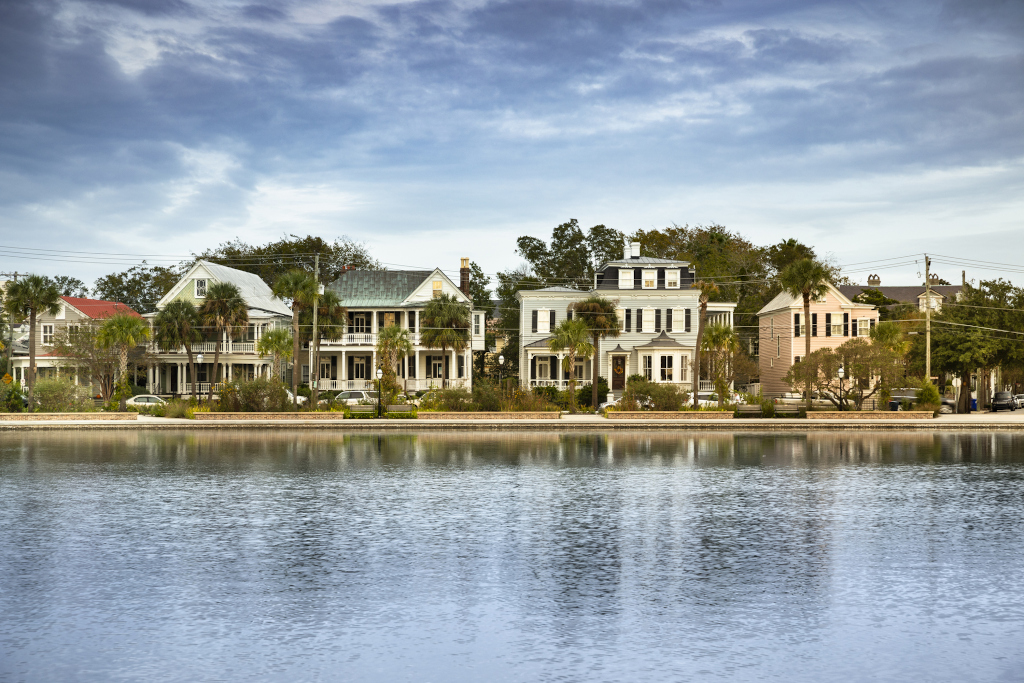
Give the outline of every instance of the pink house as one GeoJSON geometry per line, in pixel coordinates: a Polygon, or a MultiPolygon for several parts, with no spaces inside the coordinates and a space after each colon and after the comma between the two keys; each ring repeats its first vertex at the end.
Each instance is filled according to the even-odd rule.
{"type": "Polygon", "coordinates": [[[811,301],[809,321],[804,320],[803,298],[783,291],[758,312],[759,328],[759,345],[758,352],[762,395],[769,396],[795,390],[782,380],[791,368],[806,351],[805,335],[811,335],[811,351],[823,348],[835,348],[854,337],[868,337],[878,318],[878,313],[874,305],[854,303],[831,284],[827,292],[821,299],[811,301]]]}

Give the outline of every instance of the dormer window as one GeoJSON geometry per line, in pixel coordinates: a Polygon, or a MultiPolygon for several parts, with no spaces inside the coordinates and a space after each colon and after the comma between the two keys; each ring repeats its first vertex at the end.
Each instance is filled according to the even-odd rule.
{"type": "Polygon", "coordinates": [[[205,298],[207,291],[207,279],[195,279],[195,298],[205,298]]]}
{"type": "Polygon", "coordinates": [[[619,289],[634,289],[634,272],[632,268],[619,268],[619,289]]]}
{"type": "Polygon", "coordinates": [[[644,270],[643,273],[642,285],[643,289],[656,289],[657,285],[657,270],[644,270]]]}
{"type": "Polygon", "coordinates": [[[442,293],[443,282],[440,280],[434,280],[432,284],[433,286],[432,294],[434,298],[439,298],[442,293]]]}
{"type": "Polygon", "coordinates": [[[677,269],[667,269],[665,272],[665,283],[666,289],[678,289],[680,280],[680,271],[677,269]]]}

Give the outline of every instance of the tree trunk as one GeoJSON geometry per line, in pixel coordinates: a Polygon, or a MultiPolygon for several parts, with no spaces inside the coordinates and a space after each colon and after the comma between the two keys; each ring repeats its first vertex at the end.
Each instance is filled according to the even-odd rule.
{"type": "Polygon", "coordinates": [[[600,339],[599,335],[593,334],[594,345],[594,356],[592,366],[592,409],[596,412],[599,406],[598,397],[599,360],[599,345],[600,339]]]}
{"type": "MultiPolygon", "coordinates": [[[[811,335],[810,312],[810,296],[808,291],[803,294],[804,312],[804,320],[802,321],[804,329],[805,345],[805,351],[804,360],[811,354],[811,335]]],[[[812,387],[810,377],[806,381],[806,410],[810,411],[812,407],[811,388],[812,387]]],[[[858,328],[858,335],[861,333],[858,328]]]]}
{"type": "Polygon", "coordinates": [[[442,345],[442,389],[447,387],[448,372],[447,351],[447,346],[442,345]]]}
{"type": "Polygon", "coordinates": [[[569,374],[570,410],[574,415],[577,411],[576,398],[575,389],[576,385],[574,369],[575,367],[575,354],[571,352],[567,355],[568,364],[570,369],[569,374]]]}
{"type": "Polygon", "coordinates": [[[699,311],[698,328],[694,356],[694,362],[692,383],[693,399],[693,403],[694,409],[699,409],[699,384],[701,364],[701,347],[706,324],[707,302],[702,294],[700,301],[699,311]]]}
{"type": "Polygon", "coordinates": [[[293,369],[292,390],[294,407],[298,409],[298,392],[298,380],[300,371],[299,360],[300,349],[299,332],[299,310],[293,302],[292,311],[293,309],[293,369]]]}
{"type": "Polygon", "coordinates": [[[121,395],[119,401],[119,412],[126,412],[126,398],[124,391],[128,386],[127,366],[128,364],[128,347],[125,345],[119,349],[119,354],[120,376],[119,381],[122,386],[121,395]]]}
{"type": "Polygon", "coordinates": [[[34,401],[34,390],[36,362],[36,309],[30,309],[29,351],[30,359],[29,372],[27,381],[28,387],[28,392],[29,410],[34,410],[35,406],[34,401]]]}
{"type": "Polygon", "coordinates": [[[318,338],[312,341],[313,351],[313,356],[312,365],[310,369],[310,377],[316,377],[316,387],[311,388],[311,406],[314,411],[318,405],[319,384],[320,374],[319,376],[320,366],[320,341],[318,332],[317,336],[318,338]]]}
{"type": "Polygon", "coordinates": [[[195,380],[196,376],[195,364],[192,349],[190,344],[185,344],[185,347],[189,362],[189,366],[192,380],[191,385],[191,398],[196,399],[196,384],[195,380]]]}
{"type": "MultiPolygon", "coordinates": [[[[218,326],[215,344],[215,349],[214,368],[210,383],[210,387],[208,396],[208,400],[212,402],[214,386],[219,375],[219,358],[220,352],[222,331],[218,326]]],[[[193,377],[193,386],[197,383],[195,377],[193,377]]]]}

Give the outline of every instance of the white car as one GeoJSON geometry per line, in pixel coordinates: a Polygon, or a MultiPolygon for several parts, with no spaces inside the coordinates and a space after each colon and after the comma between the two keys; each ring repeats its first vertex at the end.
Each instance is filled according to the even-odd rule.
{"type": "MultiPolygon", "coordinates": [[[[291,391],[286,389],[287,394],[289,403],[295,404],[295,398],[291,391]]],[[[298,405],[304,404],[307,400],[306,396],[298,395],[298,405]]]]}
{"type": "Polygon", "coordinates": [[[126,406],[130,406],[151,407],[166,404],[166,401],[155,395],[137,395],[126,400],[126,406]]]}
{"type": "Polygon", "coordinates": [[[378,400],[378,394],[376,391],[358,390],[348,390],[340,393],[335,397],[334,402],[340,404],[357,405],[364,401],[375,404],[378,400]]]}

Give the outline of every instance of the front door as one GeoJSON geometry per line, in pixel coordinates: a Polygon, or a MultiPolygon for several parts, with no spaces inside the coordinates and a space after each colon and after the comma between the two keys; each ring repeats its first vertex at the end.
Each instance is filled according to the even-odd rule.
{"type": "Polygon", "coordinates": [[[625,386],[625,366],[626,356],[613,356],[612,361],[612,390],[623,390],[625,386]]]}

